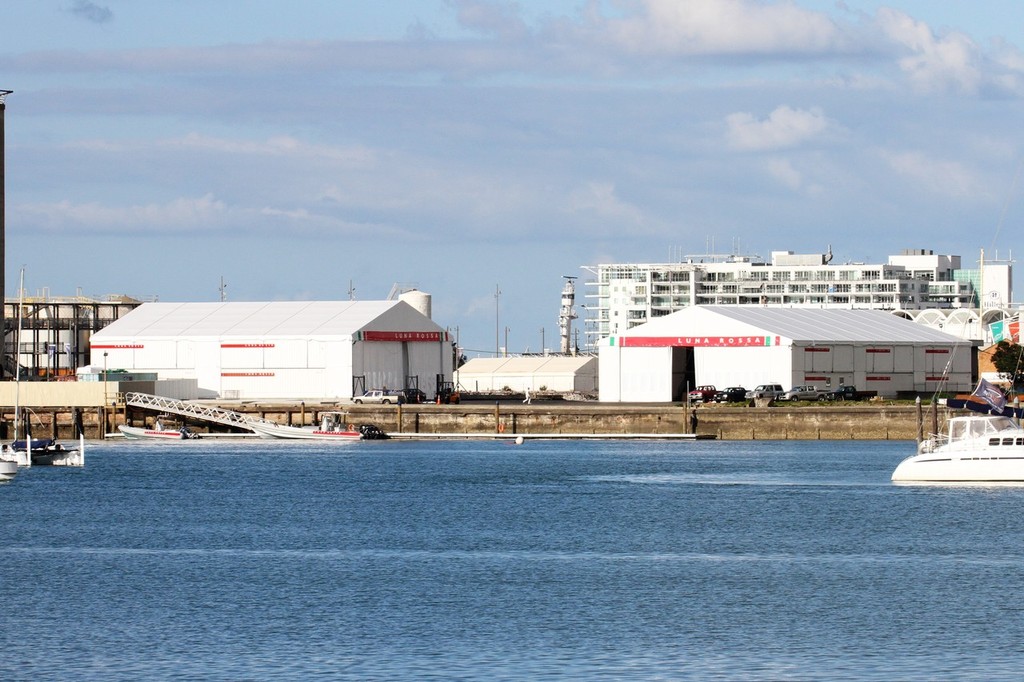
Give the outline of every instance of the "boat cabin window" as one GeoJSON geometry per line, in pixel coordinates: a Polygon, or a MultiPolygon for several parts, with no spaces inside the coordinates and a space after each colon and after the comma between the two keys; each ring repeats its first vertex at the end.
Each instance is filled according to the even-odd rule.
{"type": "MultiPolygon", "coordinates": [[[[1019,429],[1013,421],[1007,417],[969,418],[955,418],[950,420],[949,429],[949,435],[952,440],[958,440],[988,436],[991,437],[1008,430],[1019,432],[1019,429]]],[[[990,442],[991,445],[1000,445],[1000,439],[995,436],[990,442]]]]}

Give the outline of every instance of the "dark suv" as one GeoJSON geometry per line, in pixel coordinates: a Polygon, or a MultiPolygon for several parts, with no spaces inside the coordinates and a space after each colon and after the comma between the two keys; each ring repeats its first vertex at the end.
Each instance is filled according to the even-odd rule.
{"type": "Polygon", "coordinates": [[[861,396],[854,386],[850,385],[840,385],[825,394],[825,400],[837,401],[854,400],[859,400],[861,396]]]}
{"type": "Polygon", "coordinates": [[[732,387],[728,387],[715,393],[714,402],[721,403],[725,403],[742,402],[746,400],[747,390],[743,387],[736,386],[732,387]]]}

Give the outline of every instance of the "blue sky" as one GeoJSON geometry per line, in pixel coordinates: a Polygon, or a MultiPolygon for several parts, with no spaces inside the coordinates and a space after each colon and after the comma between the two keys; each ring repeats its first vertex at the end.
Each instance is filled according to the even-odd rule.
{"type": "Polygon", "coordinates": [[[710,250],[768,256],[772,249],[816,253],[831,245],[837,261],[877,261],[911,247],[962,255],[966,264],[1013,253],[1024,214],[1023,39],[1019,3],[825,0],[563,0],[496,2],[481,0],[233,2],[213,0],[9,0],[0,11],[6,31],[0,55],[0,87],[12,90],[6,112],[7,292],[14,292],[22,265],[29,293],[102,296],[114,293],[164,300],[217,300],[222,277],[230,300],[347,299],[383,299],[397,282],[432,293],[435,322],[455,329],[471,356],[507,343],[512,352],[555,346],[562,275],[584,275],[579,266],[602,262],[658,262],[710,250]]]}

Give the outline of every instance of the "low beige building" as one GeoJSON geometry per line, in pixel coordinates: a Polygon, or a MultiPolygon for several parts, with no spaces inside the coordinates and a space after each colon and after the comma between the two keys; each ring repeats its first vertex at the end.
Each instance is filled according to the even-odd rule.
{"type": "Polygon", "coordinates": [[[598,360],[596,356],[584,355],[540,355],[502,358],[479,358],[470,360],[456,372],[458,390],[466,392],[497,392],[506,390],[521,393],[527,390],[561,393],[593,393],[597,391],[598,377],[598,360]]]}

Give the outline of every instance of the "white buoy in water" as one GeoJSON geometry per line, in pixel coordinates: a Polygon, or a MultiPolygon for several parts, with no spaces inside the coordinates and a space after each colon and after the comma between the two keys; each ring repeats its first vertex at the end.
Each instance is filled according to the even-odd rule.
{"type": "Polygon", "coordinates": [[[518,445],[522,445],[524,442],[524,438],[520,435],[515,438],[515,444],[518,445]]]}

